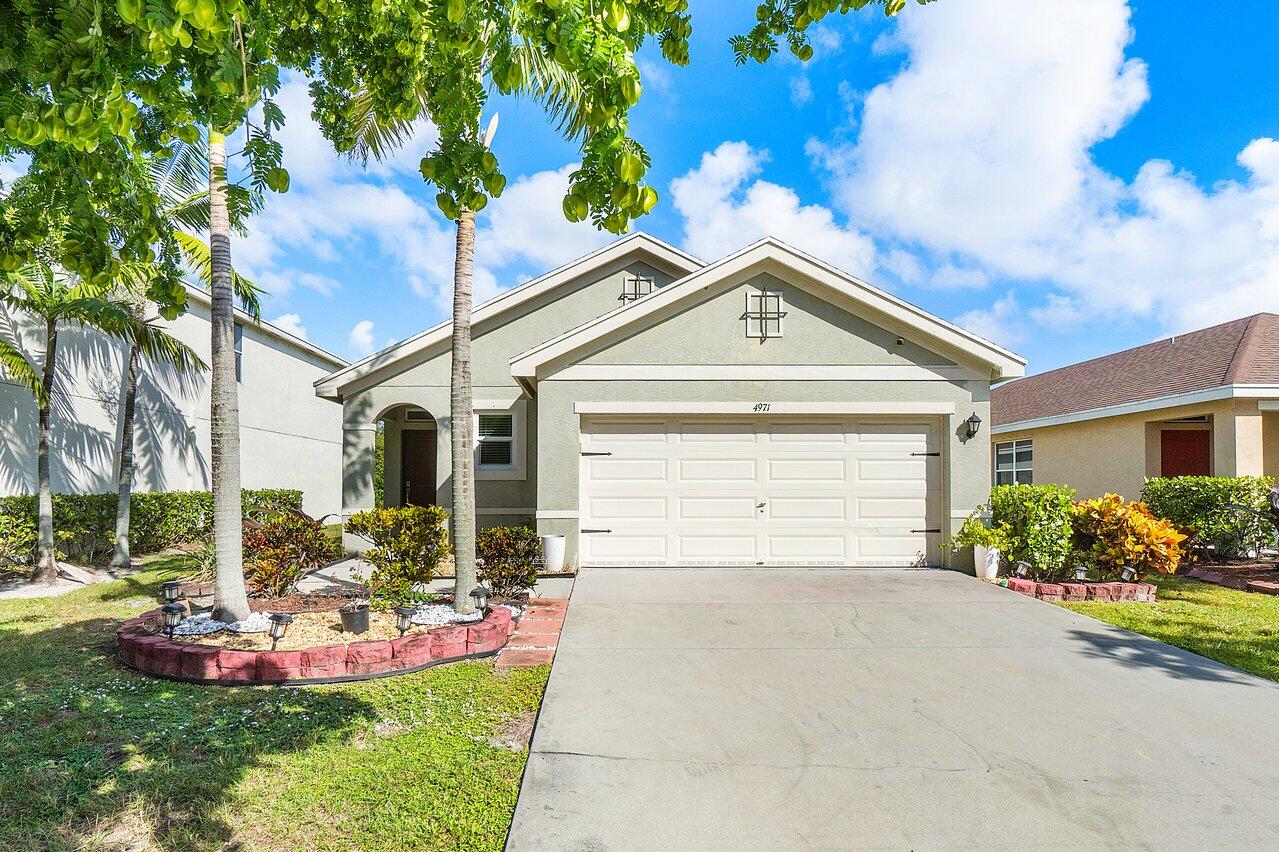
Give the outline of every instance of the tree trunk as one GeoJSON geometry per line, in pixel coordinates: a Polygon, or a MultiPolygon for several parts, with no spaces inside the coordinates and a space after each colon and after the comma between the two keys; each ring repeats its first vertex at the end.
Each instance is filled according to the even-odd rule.
{"type": "Polygon", "coordinates": [[[42,379],[43,396],[38,405],[38,420],[39,424],[37,469],[38,477],[38,558],[32,581],[36,583],[51,584],[58,579],[58,568],[54,543],[53,512],[50,476],[48,440],[49,436],[51,396],[54,382],[57,345],[57,329],[55,320],[46,320],[46,348],[42,379]]]}
{"type": "Polygon", "coordinates": [[[463,208],[457,223],[454,284],[450,423],[452,458],[452,525],[455,565],[454,608],[458,613],[470,613],[475,609],[470,594],[477,582],[475,560],[474,450],[471,372],[471,321],[475,228],[475,213],[463,208]]]}
{"type": "Polygon", "coordinates": [[[129,349],[121,417],[121,436],[118,456],[117,485],[118,490],[115,546],[111,564],[111,568],[126,569],[131,566],[129,531],[131,515],[131,488],[134,471],[134,425],[136,394],[139,375],[141,349],[134,343],[129,349]]]}
{"type": "Polygon", "coordinates": [[[211,285],[211,424],[213,523],[216,566],[213,618],[232,623],[247,618],[250,612],[244,582],[242,551],[242,509],[237,377],[235,369],[233,296],[229,217],[227,203],[225,138],[221,133],[209,130],[209,182],[211,285]]]}

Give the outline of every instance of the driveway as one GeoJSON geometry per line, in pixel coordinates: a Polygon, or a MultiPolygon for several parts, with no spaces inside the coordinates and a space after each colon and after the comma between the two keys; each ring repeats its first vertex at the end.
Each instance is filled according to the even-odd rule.
{"type": "Polygon", "coordinates": [[[1275,848],[1279,837],[1279,685],[963,575],[940,571],[598,569],[584,571],[575,586],[511,829],[509,849],[649,849],[1029,847],[1275,848]]]}

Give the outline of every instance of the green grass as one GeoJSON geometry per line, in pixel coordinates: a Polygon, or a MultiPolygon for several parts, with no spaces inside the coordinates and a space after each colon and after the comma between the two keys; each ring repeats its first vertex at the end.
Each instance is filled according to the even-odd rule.
{"type": "Polygon", "coordinates": [[[1068,608],[1269,679],[1279,681],[1279,597],[1239,591],[1180,577],[1156,577],[1149,580],[1158,586],[1158,600],[1155,604],[1086,602],[1061,604],[1068,608]]]}
{"type": "Polygon", "coordinates": [[[0,849],[386,849],[500,849],[511,817],[526,753],[495,745],[504,726],[537,710],[546,681],[546,667],[496,674],[488,660],[454,664],[394,678],[340,686],[286,689],[201,687],[146,678],[113,663],[114,630],[121,620],[154,606],[158,584],[182,570],[181,559],[154,560],[142,574],[46,600],[0,600],[0,849]]]}

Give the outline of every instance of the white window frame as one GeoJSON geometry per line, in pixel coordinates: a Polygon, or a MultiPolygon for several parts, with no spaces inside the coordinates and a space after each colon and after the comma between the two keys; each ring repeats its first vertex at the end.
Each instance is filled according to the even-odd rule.
{"type": "Polygon", "coordinates": [[[243,383],[244,330],[243,324],[238,322],[234,322],[233,339],[234,359],[236,383],[243,383]]]}
{"type": "Polygon", "coordinates": [[[527,437],[526,420],[526,399],[522,398],[512,403],[508,401],[477,401],[473,403],[473,445],[475,474],[477,479],[504,480],[526,480],[527,437]],[[510,441],[512,452],[511,464],[501,466],[480,464],[480,452],[479,417],[480,413],[507,415],[511,416],[512,434],[510,441]]]}
{"type": "Polygon", "coordinates": [[[746,323],[746,337],[763,341],[784,337],[785,300],[781,290],[769,290],[753,291],[747,290],[746,295],[746,309],[743,317],[746,323]],[[770,299],[776,299],[776,313],[768,312],[767,305],[770,299]],[[776,333],[771,332],[768,325],[772,322],[776,322],[776,333]]]}
{"type": "Polygon", "coordinates": [[[1033,484],[1034,477],[1033,439],[1027,438],[994,443],[993,461],[993,485],[1010,484],[1033,484]],[[1012,457],[1010,465],[1001,467],[999,459],[1001,447],[1009,451],[1012,457]],[[1030,460],[1026,463],[1019,463],[1017,457],[1020,450],[1030,450],[1030,460]],[[1000,473],[1010,475],[1010,482],[1000,482],[1000,473]],[[1017,476],[1022,473],[1028,474],[1028,478],[1024,483],[1017,476]]]}

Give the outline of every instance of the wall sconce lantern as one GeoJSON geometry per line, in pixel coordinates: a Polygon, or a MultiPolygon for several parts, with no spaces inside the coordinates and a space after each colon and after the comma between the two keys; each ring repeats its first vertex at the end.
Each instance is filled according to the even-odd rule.
{"type": "Polygon", "coordinates": [[[966,435],[967,439],[972,439],[978,434],[982,421],[975,411],[964,423],[966,435]]]}

